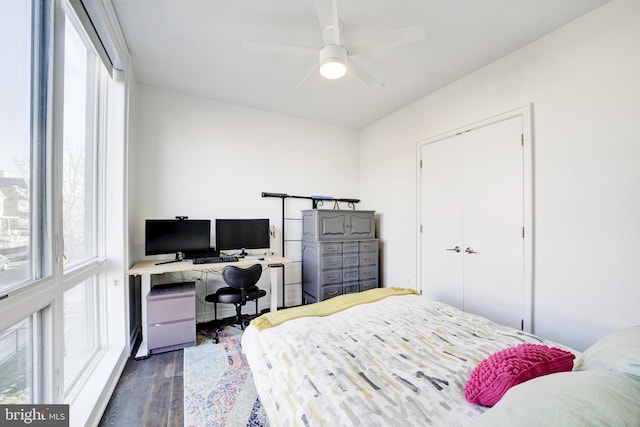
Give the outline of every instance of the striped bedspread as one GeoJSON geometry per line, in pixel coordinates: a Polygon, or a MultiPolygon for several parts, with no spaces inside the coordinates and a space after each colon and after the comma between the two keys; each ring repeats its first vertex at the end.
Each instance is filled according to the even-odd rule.
{"type": "Polygon", "coordinates": [[[483,318],[463,312],[445,304],[431,301],[419,295],[390,296],[380,301],[356,306],[326,317],[303,317],[260,331],[251,325],[243,335],[242,346],[251,368],[258,392],[272,426],[413,426],[467,426],[488,408],[469,403],[464,399],[464,385],[475,366],[489,355],[499,350],[527,342],[558,345],[520,331],[498,325],[483,318]]]}

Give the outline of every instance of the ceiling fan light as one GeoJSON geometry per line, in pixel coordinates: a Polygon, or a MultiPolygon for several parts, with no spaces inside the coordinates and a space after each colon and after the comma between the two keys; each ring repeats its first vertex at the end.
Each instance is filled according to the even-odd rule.
{"type": "Polygon", "coordinates": [[[346,66],[347,52],[343,46],[335,45],[326,45],[319,51],[319,71],[322,77],[329,79],[338,79],[344,76],[347,70],[346,66]]]}
{"type": "Polygon", "coordinates": [[[327,79],[338,79],[342,77],[346,74],[346,67],[344,63],[338,59],[334,59],[326,62],[321,65],[319,71],[322,76],[327,79]]]}

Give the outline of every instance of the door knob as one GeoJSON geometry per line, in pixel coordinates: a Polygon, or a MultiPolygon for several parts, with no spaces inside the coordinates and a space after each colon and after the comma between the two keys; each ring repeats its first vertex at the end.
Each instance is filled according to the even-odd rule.
{"type": "Polygon", "coordinates": [[[453,251],[459,253],[461,250],[462,249],[458,246],[453,247],[455,248],[448,248],[445,250],[449,251],[453,251]]]}
{"type": "Polygon", "coordinates": [[[466,253],[470,254],[479,253],[475,251],[470,247],[467,247],[465,250],[466,253]]]}

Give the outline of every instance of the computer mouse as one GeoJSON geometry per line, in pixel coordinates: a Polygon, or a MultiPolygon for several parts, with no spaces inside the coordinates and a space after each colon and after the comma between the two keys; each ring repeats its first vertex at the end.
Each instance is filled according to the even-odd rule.
{"type": "Polygon", "coordinates": [[[264,260],[264,257],[258,257],[257,259],[260,261],[264,260]]]}

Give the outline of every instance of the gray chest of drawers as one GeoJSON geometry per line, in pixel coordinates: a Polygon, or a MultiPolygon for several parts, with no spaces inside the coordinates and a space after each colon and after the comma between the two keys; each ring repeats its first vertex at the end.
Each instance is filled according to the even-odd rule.
{"type": "Polygon", "coordinates": [[[314,303],[344,294],[357,292],[378,287],[378,241],[375,237],[375,211],[337,210],[304,210],[302,214],[302,278],[304,303],[314,303]]]}

